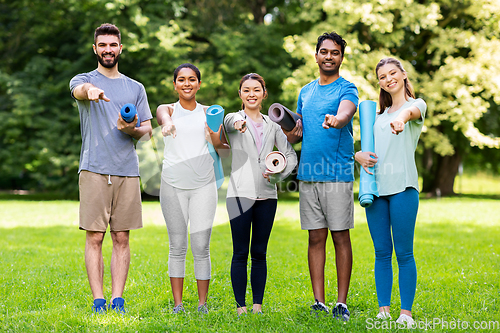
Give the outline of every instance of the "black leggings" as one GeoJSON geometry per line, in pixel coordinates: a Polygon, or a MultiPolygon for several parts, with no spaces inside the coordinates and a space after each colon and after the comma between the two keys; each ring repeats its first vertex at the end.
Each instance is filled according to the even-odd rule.
{"type": "Polygon", "coordinates": [[[238,307],[244,307],[247,282],[247,265],[249,250],[250,249],[252,263],[250,280],[251,282],[254,304],[262,304],[267,275],[266,255],[268,242],[273,224],[277,206],[277,199],[255,200],[237,197],[228,198],[226,203],[230,221],[233,245],[233,254],[231,266],[231,280],[236,301],[238,307]]]}

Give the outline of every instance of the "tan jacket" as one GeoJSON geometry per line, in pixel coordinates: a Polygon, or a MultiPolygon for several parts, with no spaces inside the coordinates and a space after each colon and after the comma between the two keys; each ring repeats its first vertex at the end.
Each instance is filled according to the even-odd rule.
{"type": "Polygon", "coordinates": [[[270,120],[267,115],[263,115],[264,124],[263,131],[263,137],[261,151],[257,151],[253,132],[249,126],[243,134],[234,129],[234,123],[239,120],[243,120],[247,117],[243,110],[238,112],[227,114],[224,120],[224,125],[231,148],[232,157],[231,174],[228,187],[227,197],[242,197],[258,199],[277,199],[277,189],[274,181],[271,183],[261,175],[266,171],[265,161],[266,155],[272,151],[275,146],[284,154],[287,160],[287,166],[283,172],[274,176],[276,181],[282,180],[288,176],[293,170],[297,164],[297,157],[295,152],[279,125],[270,120]]]}

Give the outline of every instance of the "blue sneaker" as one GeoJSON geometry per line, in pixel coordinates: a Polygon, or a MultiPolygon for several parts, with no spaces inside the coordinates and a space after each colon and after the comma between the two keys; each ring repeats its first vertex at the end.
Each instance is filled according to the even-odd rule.
{"type": "Polygon", "coordinates": [[[125,301],[122,297],[118,297],[114,298],[111,304],[111,310],[113,310],[117,313],[122,315],[126,313],[126,311],[124,307],[125,301]]]}
{"type": "Polygon", "coordinates": [[[95,314],[102,314],[106,313],[106,300],[104,299],[95,299],[93,303],[92,310],[95,314]]]}
{"type": "Polygon", "coordinates": [[[332,310],[333,318],[340,320],[346,321],[347,322],[350,318],[350,313],[345,305],[338,303],[337,304],[332,310]]]}

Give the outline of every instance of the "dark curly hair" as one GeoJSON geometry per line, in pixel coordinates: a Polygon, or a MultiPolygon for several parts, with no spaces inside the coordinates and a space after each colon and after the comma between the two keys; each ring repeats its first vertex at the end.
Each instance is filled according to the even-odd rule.
{"type": "Polygon", "coordinates": [[[119,29],[115,25],[108,23],[103,23],[97,28],[96,29],[94,35],[94,45],[97,41],[97,37],[103,35],[110,35],[118,37],[120,44],[121,42],[121,34],[119,29]]]}
{"type": "Polygon", "coordinates": [[[321,35],[318,38],[316,46],[316,52],[317,54],[323,42],[328,39],[341,46],[341,54],[343,58],[344,56],[344,51],[347,44],[347,43],[340,35],[335,32],[332,32],[328,33],[326,32],[321,35]]]}

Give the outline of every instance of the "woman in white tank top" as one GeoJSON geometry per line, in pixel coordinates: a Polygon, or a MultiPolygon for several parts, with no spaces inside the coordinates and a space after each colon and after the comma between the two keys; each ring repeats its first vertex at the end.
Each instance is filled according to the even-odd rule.
{"type": "Polygon", "coordinates": [[[211,141],[219,154],[229,147],[219,139],[221,133],[211,131],[206,124],[206,107],[196,102],[196,92],[200,89],[201,79],[200,71],[193,64],[181,64],[174,72],[174,87],[179,95],[179,101],[171,104],[163,104],[157,107],[157,120],[162,129],[165,145],[160,194],[160,201],[169,236],[169,254],[168,269],[174,301],[174,313],[184,312],[182,297],[185,272],[185,260],[188,244],[188,221],[190,225],[191,248],[194,260],[194,268],[199,297],[198,312],[208,313],[206,302],[211,274],[211,269],[209,245],[213,221],[217,204],[217,191],[214,172],[213,159],[209,153],[207,140],[211,141]]]}

